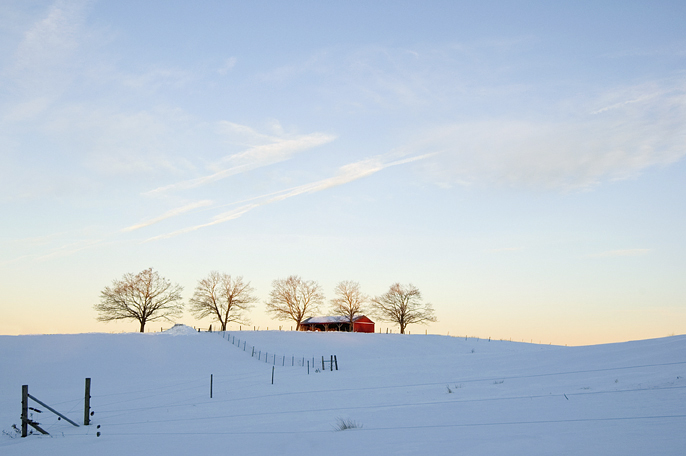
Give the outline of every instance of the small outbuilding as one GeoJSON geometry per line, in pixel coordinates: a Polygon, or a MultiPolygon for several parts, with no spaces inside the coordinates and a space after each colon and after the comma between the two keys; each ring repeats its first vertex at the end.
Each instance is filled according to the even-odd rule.
{"type": "Polygon", "coordinates": [[[311,317],[301,322],[300,327],[301,331],[338,331],[349,332],[353,332],[374,333],[375,329],[375,323],[364,315],[354,317],[352,329],[348,318],[343,316],[331,316],[311,317]]]}

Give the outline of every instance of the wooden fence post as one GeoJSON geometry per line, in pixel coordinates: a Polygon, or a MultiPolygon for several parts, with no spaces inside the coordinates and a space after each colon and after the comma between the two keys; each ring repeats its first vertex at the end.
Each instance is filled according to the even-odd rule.
{"type": "Polygon", "coordinates": [[[330,371],[333,371],[333,355],[330,355],[330,371]]]}
{"type": "Polygon", "coordinates": [[[335,361],[336,370],[338,370],[337,358],[336,355],[333,355],[334,363],[335,361]]]}
{"type": "Polygon", "coordinates": [[[90,399],[91,397],[90,392],[91,382],[91,378],[85,378],[85,385],[84,408],[84,425],[90,425],[90,399]]]}
{"type": "Polygon", "coordinates": [[[45,436],[50,434],[40,427],[38,423],[29,419],[28,406],[28,400],[31,399],[57,415],[74,426],[79,428],[79,425],[54,409],[28,393],[28,385],[22,385],[22,414],[21,418],[22,424],[22,437],[26,437],[28,434],[28,424],[45,436]]]}
{"type": "Polygon", "coordinates": [[[28,385],[22,385],[22,402],[21,425],[21,437],[26,437],[28,434],[28,385]]]}

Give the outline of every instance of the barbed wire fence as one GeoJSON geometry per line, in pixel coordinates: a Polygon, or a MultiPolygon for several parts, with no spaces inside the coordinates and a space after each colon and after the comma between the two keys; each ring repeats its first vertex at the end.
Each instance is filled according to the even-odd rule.
{"type": "MultiPolygon", "coordinates": [[[[227,398],[223,400],[198,400],[201,395],[206,396],[206,378],[199,378],[160,385],[153,389],[133,389],[94,395],[101,399],[109,398],[97,406],[96,420],[103,423],[107,430],[107,435],[158,435],[166,432],[142,429],[135,431],[116,431],[122,426],[161,424],[182,426],[181,434],[200,435],[207,433],[202,427],[203,422],[208,421],[240,419],[262,415],[272,416],[276,413],[286,413],[296,416],[307,416],[315,412],[332,410],[326,406],[319,408],[306,407],[286,410],[281,412],[267,411],[243,411],[236,413],[222,413],[215,409],[215,414],[207,415],[201,410],[203,405],[229,403],[247,398],[227,398]],[[140,412],[168,411],[173,408],[180,408],[189,413],[196,412],[191,416],[168,418],[139,417],[140,412]],[[129,407],[124,404],[132,402],[140,403],[150,399],[154,404],[129,407]],[[191,397],[185,396],[193,389],[198,394],[191,397]],[[177,396],[184,392],[182,400],[177,396]]],[[[429,400],[425,398],[409,399],[399,403],[379,405],[337,405],[336,410],[390,409],[398,407],[429,407],[445,403],[462,404],[476,402],[533,401],[559,401],[563,396],[565,400],[601,395],[654,394],[683,391],[686,387],[682,382],[683,377],[677,377],[677,381],[669,385],[654,385],[615,390],[580,391],[554,394],[534,394],[472,397],[447,400],[436,398],[429,400]]],[[[539,425],[546,423],[585,422],[608,422],[633,420],[660,421],[685,419],[686,415],[680,413],[662,414],[640,413],[604,417],[580,416],[572,418],[555,418],[536,420],[488,421],[468,421],[459,423],[429,423],[402,427],[364,426],[366,431],[377,431],[397,429],[468,427],[479,426],[539,425]]],[[[643,369],[661,366],[684,366],[686,362],[675,362],[646,365],[633,365],[601,369],[547,372],[520,376],[452,379],[452,382],[465,383],[475,382],[491,384],[494,379],[531,378],[547,376],[567,376],[572,374],[605,371],[621,371],[629,369],[643,369]]],[[[100,426],[88,426],[77,429],[64,428],[58,419],[45,420],[46,429],[64,437],[95,436],[100,426]]],[[[280,396],[323,394],[328,395],[342,390],[334,388],[314,391],[291,391],[274,394],[257,394],[247,399],[270,399],[280,396]]],[[[411,390],[443,386],[445,382],[425,382],[414,384],[383,385],[376,387],[358,388],[358,391],[380,389],[399,388],[411,390]]],[[[83,404],[83,397],[56,403],[71,406],[66,412],[67,416],[83,404]]],[[[228,435],[271,434],[275,431],[252,430],[248,431],[221,432],[228,435]]],[[[252,379],[253,375],[242,375],[241,380],[252,379]]],[[[298,431],[306,433],[330,431],[298,431]]]]}
{"type": "Polygon", "coordinates": [[[332,354],[326,355],[302,355],[271,353],[247,342],[243,336],[242,340],[240,331],[237,338],[236,335],[226,331],[218,331],[214,333],[219,335],[233,345],[247,354],[261,362],[274,366],[287,367],[285,366],[308,368],[308,374],[310,368],[317,372],[328,370],[333,372],[339,370],[337,355],[332,354]]]}

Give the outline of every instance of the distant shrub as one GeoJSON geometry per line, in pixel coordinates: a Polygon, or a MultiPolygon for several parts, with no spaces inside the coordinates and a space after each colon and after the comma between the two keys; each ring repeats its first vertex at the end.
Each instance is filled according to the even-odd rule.
{"type": "Polygon", "coordinates": [[[461,384],[457,385],[456,383],[451,389],[450,385],[446,385],[447,392],[449,393],[453,393],[453,389],[457,389],[462,388],[462,386],[461,384]]]}
{"type": "Polygon", "coordinates": [[[334,431],[343,431],[349,429],[353,429],[362,428],[361,424],[356,422],[351,419],[346,419],[338,418],[334,427],[334,431]]]}

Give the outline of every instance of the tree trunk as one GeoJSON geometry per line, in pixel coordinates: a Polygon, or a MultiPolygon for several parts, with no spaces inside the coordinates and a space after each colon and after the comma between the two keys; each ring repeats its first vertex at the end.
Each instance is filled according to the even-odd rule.
{"type": "Polygon", "coordinates": [[[146,321],[142,320],[140,322],[140,332],[143,333],[144,333],[144,329],[146,321]]]}

